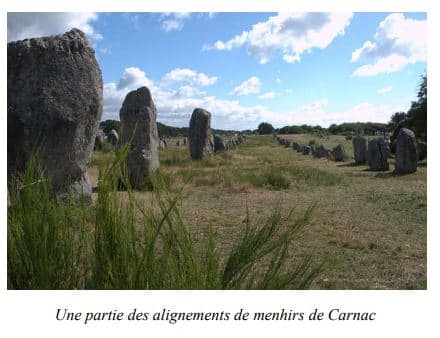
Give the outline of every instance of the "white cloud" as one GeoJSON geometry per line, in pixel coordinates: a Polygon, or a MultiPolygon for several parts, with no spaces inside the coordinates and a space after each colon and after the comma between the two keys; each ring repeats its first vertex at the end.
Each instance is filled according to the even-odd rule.
{"type": "Polygon", "coordinates": [[[277,96],[277,93],[273,92],[267,92],[259,96],[259,98],[264,100],[273,99],[277,96]]]}
{"type": "Polygon", "coordinates": [[[173,83],[182,82],[198,87],[202,87],[212,85],[218,80],[218,77],[214,76],[211,77],[201,72],[197,72],[193,70],[189,69],[176,68],[166,74],[162,79],[162,86],[168,86],[173,83]]]}
{"type": "MultiPolygon", "coordinates": [[[[188,125],[191,114],[195,108],[201,107],[209,111],[213,114],[212,126],[215,128],[236,129],[245,128],[249,125],[256,124],[258,118],[266,108],[259,105],[248,107],[241,105],[238,100],[223,100],[215,97],[207,95],[196,87],[190,84],[183,85],[176,90],[169,88],[177,82],[168,82],[168,88],[162,80],[159,86],[148,78],[142,70],[136,67],[131,67],[126,69],[117,83],[108,83],[104,85],[104,110],[103,119],[119,119],[119,111],[123,101],[128,92],[142,86],[147,86],[151,91],[158,113],[158,120],[171,125],[180,126],[184,126],[188,125]]],[[[205,81],[205,77],[189,76],[178,76],[175,74],[193,74],[189,72],[177,72],[165,74],[164,78],[170,78],[184,82],[189,79],[194,80],[200,85],[208,85],[212,81],[205,81]]],[[[202,74],[195,71],[191,71],[197,74],[202,74]]]]}
{"type": "Polygon", "coordinates": [[[399,13],[395,13],[387,16],[379,25],[374,36],[374,41],[367,41],[359,48],[355,50],[352,54],[351,62],[358,62],[362,60],[372,63],[365,64],[357,68],[353,73],[354,76],[373,76],[382,73],[389,73],[399,71],[409,64],[426,61],[427,45],[427,21],[405,18],[404,14],[399,13]]]}
{"type": "Polygon", "coordinates": [[[92,25],[92,23],[98,19],[98,14],[94,13],[75,12],[65,13],[17,13],[9,12],[7,18],[7,37],[8,41],[13,41],[22,39],[39,37],[64,33],[74,28],[78,28],[85,32],[90,39],[97,40],[102,39],[102,35],[96,32],[92,25]]]}
{"type": "Polygon", "coordinates": [[[186,20],[190,18],[191,14],[192,13],[186,12],[176,12],[172,13],[163,13],[160,18],[161,23],[161,27],[165,32],[178,31],[182,30],[184,26],[186,20]]]}
{"type": "Polygon", "coordinates": [[[241,96],[245,95],[256,94],[260,92],[261,84],[261,82],[259,78],[255,76],[252,76],[252,77],[244,81],[239,85],[234,88],[231,93],[231,95],[236,95],[241,96]]]}
{"type": "Polygon", "coordinates": [[[275,81],[277,84],[281,83],[281,80],[278,76],[275,81]]]}
{"type": "Polygon", "coordinates": [[[124,71],[119,81],[104,84],[104,110],[103,119],[119,119],[119,111],[123,101],[128,92],[146,85],[151,91],[158,113],[158,121],[175,126],[187,126],[193,110],[198,107],[206,109],[212,113],[212,128],[231,129],[254,129],[261,121],[268,121],[277,127],[295,124],[304,124],[319,125],[326,127],[333,123],[365,121],[387,122],[394,111],[406,111],[408,107],[399,106],[377,105],[368,102],[364,102],[336,111],[329,109],[329,101],[325,99],[317,100],[310,103],[292,108],[285,112],[275,112],[263,105],[244,106],[239,100],[226,100],[209,95],[193,86],[186,84],[175,89],[158,85],[147,76],[144,71],[136,67],[130,67],[124,71]]]}
{"type": "Polygon", "coordinates": [[[379,88],[377,91],[377,93],[382,94],[389,92],[393,91],[392,90],[392,86],[384,86],[386,87],[379,88]]]}
{"type": "Polygon", "coordinates": [[[270,17],[267,21],[258,23],[252,26],[252,30],[244,31],[227,41],[218,40],[213,45],[205,44],[201,50],[229,50],[240,47],[245,46],[249,55],[257,59],[259,63],[263,64],[269,62],[274,52],[280,51],[285,62],[291,63],[300,61],[301,55],[305,52],[309,52],[314,48],[324,49],[339,35],[343,35],[346,27],[348,26],[352,17],[352,13],[322,13],[313,12],[309,13],[280,13],[275,16],[270,17]]]}
{"type": "Polygon", "coordinates": [[[262,120],[272,121],[273,125],[277,127],[288,125],[299,125],[303,124],[316,125],[320,125],[325,128],[334,123],[338,124],[344,122],[380,122],[387,123],[393,112],[400,111],[406,111],[408,107],[400,106],[377,105],[367,102],[362,102],[342,110],[335,111],[329,110],[329,101],[326,99],[322,99],[295,108],[285,113],[278,113],[270,111],[264,111],[261,116],[262,120]]]}

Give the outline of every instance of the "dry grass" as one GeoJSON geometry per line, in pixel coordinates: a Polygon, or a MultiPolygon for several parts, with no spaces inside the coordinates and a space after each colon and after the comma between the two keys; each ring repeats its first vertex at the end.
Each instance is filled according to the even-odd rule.
{"type": "MultiPolygon", "coordinates": [[[[337,163],[302,155],[279,145],[272,136],[250,136],[246,142],[229,152],[217,155],[202,161],[191,161],[187,147],[182,145],[178,147],[171,141],[171,146],[160,152],[162,171],[169,176],[173,189],[183,188],[182,210],[191,231],[197,236],[205,236],[210,228],[217,233],[220,245],[219,250],[224,253],[231,249],[232,243],[242,234],[247,206],[254,217],[267,218],[278,203],[302,213],[314,202],[318,203],[312,217],[311,225],[306,227],[302,235],[294,244],[304,255],[313,252],[317,260],[327,257],[339,262],[335,268],[317,277],[311,288],[320,289],[426,289],[426,166],[422,166],[414,175],[396,176],[386,173],[369,172],[366,166],[351,166],[352,159],[337,163]],[[271,173],[276,176],[270,180],[271,173]]],[[[312,140],[330,147],[342,142],[350,159],[352,155],[352,143],[341,136],[331,136],[325,140],[312,135],[286,135],[285,137],[305,144],[312,140]]],[[[112,155],[95,152],[93,163],[106,160],[112,155]]],[[[151,197],[148,192],[136,193],[146,204],[151,197]]],[[[91,166],[89,174],[96,184],[96,170],[91,166]]]]}

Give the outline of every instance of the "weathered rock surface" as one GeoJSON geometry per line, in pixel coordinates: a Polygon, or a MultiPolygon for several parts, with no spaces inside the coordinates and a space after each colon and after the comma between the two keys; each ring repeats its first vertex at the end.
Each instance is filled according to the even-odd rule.
{"type": "Polygon", "coordinates": [[[214,138],[214,150],[215,152],[222,151],[226,150],[226,147],[225,143],[221,137],[217,135],[214,135],[213,140],[214,138]]]}
{"type": "Polygon", "coordinates": [[[328,155],[328,151],[323,144],[320,144],[315,150],[314,155],[315,157],[320,158],[327,157],[328,155]]]}
{"type": "Polygon", "coordinates": [[[8,182],[15,175],[23,171],[32,152],[37,150],[40,164],[51,178],[56,193],[60,196],[69,193],[78,198],[83,197],[90,198],[91,190],[86,171],[93,149],[99,121],[102,113],[103,88],[101,71],[95,57],[94,50],[83,32],[77,29],[73,29],[61,35],[23,40],[8,43],[7,54],[7,75],[8,167],[8,182]]]}
{"type": "Polygon", "coordinates": [[[116,130],[112,129],[106,136],[107,136],[107,141],[111,144],[116,147],[118,145],[119,141],[119,136],[116,130]]]}
{"type": "Polygon", "coordinates": [[[102,129],[98,128],[95,139],[94,146],[94,150],[101,150],[105,141],[106,138],[105,137],[104,131],[102,129]]]}
{"type": "Polygon", "coordinates": [[[157,112],[148,87],[142,87],[127,94],[120,111],[121,133],[119,141],[120,145],[130,144],[130,151],[126,160],[129,178],[131,186],[136,189],[142,189],[146,187],[151,172],[159,167],[159,161],[158,152],[159,140],[156,121],[157,112]]]}
{"type": "Polygon", "coordinates": [[[293,142],[292,145],[293,150],[297,150],[299,145],[297,142],[293,142]]]}
{"type": "Polygon", "coordinates": [[[200,108],[196,108],[193,112],[190,120],[189,131],[189,142],[190,154],[193,159],[201,159],[214,153],[214,142],[212,133],[211,128],[211,114],[207,111],[200,108]]]}
{"type": "Polygon", "coordinates": [[[159,149],[165,149],[166,147],[164,140],[160,139],[159,144],[159,149]]]}
{"type": "Polygon", "coordinates": [[[354,159],[356,164],[362,164],[366,162],[367,145],[366,138],[362,136],[354,136],[352,140],[354,155],[354,159]]]}
{"type": "Polygon", "coordinates": [[[307,145],[304,145],[302,150],[302,154],[305,155],[309,155],[311,151],[311,147],[307,145]]]}
{"type": "Polygon", "coordinates": [[[389,158],[390,150],[389,145],[385,142],[383,138],[376,138],[368,141],[367,157],[367,161],[371,171],[385,171],[389,169],[388,156],[389,158]]]}
{"type": "Polygon", "coordinates": [[[340,144],[338,144],[338,145],[334,147],[331,153],[334,161],[343,161],[345,157],[345,152],[344,147],[340,144]]]}
{"type": "Polygon", "coordinates": [[[417,142],[417,144],[418,160],[420,161],[424,160],[427,156],[427,144],[424,142],[417,142]]]}
{"type": "Polygon", "coordinates": [[[417,171],[417,163],[418,159],[417,144],[416,140],[415,135],[411,130],[405,128],[401,128],[398,135],[396,145],[396,153],[395,172],[399,174],[407,174],[412,173],[417,171]]]}

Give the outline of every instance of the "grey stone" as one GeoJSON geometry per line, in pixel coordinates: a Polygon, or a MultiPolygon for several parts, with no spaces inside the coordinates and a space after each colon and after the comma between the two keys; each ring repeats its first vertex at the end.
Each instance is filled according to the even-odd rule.
{"type": "Polygon", "coordinates": [[[354,155],[354,159],[356,164],[362,164],[366,162],[366,158],[367,146],[366,138],[362,136],[354,136],[352,140],[354,155]]]}
{"type": "Polygon", "coordinates": [[[316,147],[314,155],[315,157],[320,158],[327,157],[328,155],[328,151],[323,144],[321,144],[317,147],[316,147]]]}
{"type": "Polygon", "coordinates": [[[383,138],[376,138],[368,141],[367,157],[367,161],[371,171],[384,171],[389,170],[389,166],[388,159],[390,153],[390,149],[388,145],[383,138]]]}
{"type": "Polygon", "coordinates": [[[7,50],[7,112],[8,180],[23,171],[31,154],[37,150],[40,164],[52,180],[54,190],[60,198],[70,193],[77,198],[84,197],[91,200],[91,189],[86,170],[91,157],[98,126],[102,111],[103,88],[101,71],[95,57],[95,51],[83,32],[77,29],[73,29],[62,35],[22,40],[8,43],[7,50]]]}
{"type": "Polygon", "coordinates": [[[212,155],[214,152],[214,142],[212,133],[211,128],[211,114],[207,111],[200,108],[196,108],[193,112],[190,120],[189,131],[189,142],[190,154],[193,159],[202,159],[206,156],[212,155]]]}
{"type": "Polygon", "coordinates": [[[334,147],[331,153],[334,161],[343,161],[345,157],[345,151],[343,146],[341,145],[343,144],[338,144],[338,145],[334,147]]]}
{"type": "Polygon", "coordinates": [[[415,135],[411,130],[405,128],[401,128],[398,134],[396,145],[396,153],[395,172],[399,174],[407,174],[412,173],[417,171],[417,163],[418,159],[417,146],[415,135]]]}
{"type": "Polygon", "coordinates": [[[126,159],[128,174],[131,186],[135,189],[143,189],[148,185],[150,173],[160,167],[158,153],[159,140],[156,121],[157,112],[150,92],[147,87],[142,87],[128,93],[124,101],[120,110],[121,132],[120,141],[120,145],[130,144],[130,151],[126,159]]]}
{"type": "Polygon", "coordinates": [[[162,150],[166,148],[166,146],[164,140],[160,139],[159,144],[159,149],[163,149],[162,150]]]}
{"type": "Polygon", "coordinates": [[[305,155],[309,155],[311,151],[311,147],[307,145],[304,145],[303,147],[302,154],[305,155]]]}
{"type": "Polygon", "coordinates": [[[112,129],[106,136],[107,136],[107,141],[111,144],[116,147],[118,144],[119,140],[119,136],[116,130],[112,129]]]}
{"type": "Polygon", "coordinates": [[[226,150],[226,146],[225,143],[221,137],[217,135],[214,135],[214,150],[215,152],[222,151],[226,150]]]}
{"type": "Polygon", "coordinates": [[[299,145],[297,142],[293,142],[292,145],[293,150],[297,150],[299,145]]]}
{"type": "Polygon", "coordinates": [[[101,150],[104,143],[106,139],[105,135],[102,129],[98,128],[95,139],[94,146],[94,150],[101,150]]]}
{"type": "Polygon", "coordinates": [[[417,142],[417,146],[418,160],[420,161],[424,160],[427,156],[427,144],[424,142],[417,142]]]}

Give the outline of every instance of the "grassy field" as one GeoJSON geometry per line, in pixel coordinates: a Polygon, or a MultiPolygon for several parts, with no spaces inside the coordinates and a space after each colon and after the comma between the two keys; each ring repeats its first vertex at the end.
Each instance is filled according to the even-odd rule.
{"type": "MultiPolygon", "coordinates": [[[[323,139],[310,135],[285,135],[289,139],[308,144],[312,140],[330,147],[342,142],[349,158],[344,162],[333,162],[302,155],[282,146],[271,136],[249,136],[245,142],[234,149],[200,161],[192,161],[189,156],[188,148],[171,140],[165,150],[160,150],[161,171],[172,191],[182,191],[181,209],[183,217],[195,239],[205,236],[211,230],[217,236],[220,257],[226,257],[235,243],[243,234],[248,210],[250,215],[258,220],[268,219],[275,209],[280,206],[287,212],[293,208],[295,214],[304,213],[312,204],[317,203],[309,223],[295,240],[289,258],[293,264],[310,254],[317,263],[327,258],[333,262],[332,268],[318,275],[310,287],[316,289],[426,289],[426,210],[427,206],[426,179],[426,163],[422,163],[417,172],[406,176],[395,176],[390,172],[370,172],[366,166],[353,166],[351,141],[342,136],[331,136],[323,139]]],[[[95,152],[89,171],[92,182],[96,187],[98,172],[97,166],[112,159],[113,153],[95,152]]],[[[146,204],[150,203],[153,194],[149,192],[136,192],[136,197],[146,204]]],[[[391,160],[391,171],[395,166],[391,160]]]]}

